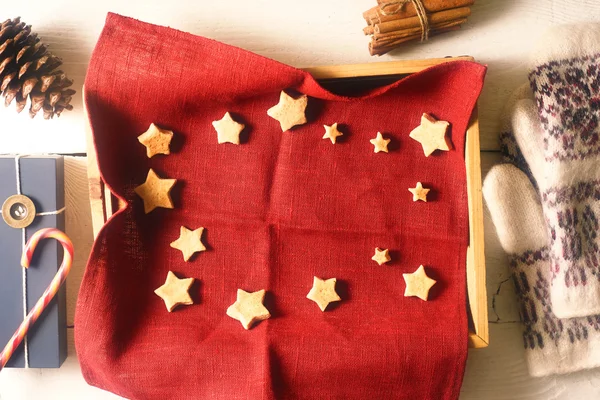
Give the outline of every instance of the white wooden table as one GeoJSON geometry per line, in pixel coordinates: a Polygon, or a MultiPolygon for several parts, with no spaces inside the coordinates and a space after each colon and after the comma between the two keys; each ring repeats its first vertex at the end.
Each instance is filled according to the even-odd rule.
{"type": "MultiPolygon", "coordinates": [[[[205,1],[185,0],[167,2],[160,0],[96,1],[56,0],[52,2],[39,0],[17,1],[3,1],[0,7],[0,20],[21,15],[65,62],[63,69],[75,82],[74,88],[80,93],[91,51],[103,25],[106,12],[111,11],[223,41],[297,67],[392,60],[406,58],[427,58],[451,55],[471,55],[489,67],[485,88],[479,102],[481,130],[483,173],[499,160],[497,137],[500,111],[509,93],[526,80],[528,54],[535,40],[551,25],[600,19],[600,3],[596,0],[477,0],[471,17],[462,30],[434,38],[430,43],[410,45],[378,59],[368,56],[361,13],[375,4],[375,0],[254,0],[205,1]]],[[[487,349],[470,351],[461,399],[600,399],[600,369],[563,376],[535,379],[529,377],[526,369],[514,292],[507,268],[506,256],[500,248],[490,219],[486,216],[486,251],[491,343],[487,349]]],[[[74,100],[75,110],[51,121],[16,114],[13,109],[0,109],[0,153],[58,153],[72,155],[66,161],[67,231],[75,243],[77,251],[74,269],[68,283],[68,324],[72,325],[76,295],[92,240],[85,168],[85,142],[81,101],[79,97],[74,100]]],[[[115,399],[114,395],[88,386],[82,379],[72,341],[70,328],[69,358],[59,370],[5,370],[0,373],[0,400],[47,399],[115,399]]]]}

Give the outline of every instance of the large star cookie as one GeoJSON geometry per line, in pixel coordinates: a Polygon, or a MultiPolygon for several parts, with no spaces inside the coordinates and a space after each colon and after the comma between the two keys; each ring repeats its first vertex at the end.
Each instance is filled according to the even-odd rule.
{"type": "Polygon", "coordinates": [[[170,145],[173,135],[172,131],[160,128],[153,123],[151,123],[147,131],[138,136],[138,141],[146,147],[147,157],[150,158],[158,154],[170,155],[170,145]]]}
{"type": "Polygon", "coordinates": [[[213,121],[212,124],[215,130],[217,131],[218,141],[219,144],[226,143],[240,144],[240,133],[244,130],[245,125],[234,121],[229,112],[226,112],[221,120],[213,121]]]}
{"type": "Polygon", "coordinates": [[[193,254],[197,252],[201,252],[207,250],[201,240],[204,229],[203,227],[198,228],[193,231],[181,225],[180,230],[180,237],[176,240],[171,243],[170,246],[181,251],[183,255],[184,261],[189,261],[193,254]]]}
{"type": "Polygon", "coordinates": [[[424,113],[421,118],[421,122],[419,126],[412,130],[409,136],[415,140],[421,143],[425,156],[427,157],[437,150],[449,151],[452,147],[451,141],[446,135],[447,129],[450,124],[446,121],[439,121],[426,113],[424,113]]]}
{"type": "Polygon", "coordinates": [[[402,274],[406,284],[404,296],[407,297],[414,296],[419,298],[427,302],[429,291],[436,281],[428,277],[422,264],[416,271],[410,274],[402,274]]]}
{"type": "Polygon", "coordinates": [[[336,282],[336,278],[332,278],[325,280],[319,278],[315,276],[313,282],[313,286],[307,295],[307,298],[315,302],[323,312],[331,302],[336,302],[341,300],[335,289],[336,282]]]}
{"type": "Polygon", "coordinates": [[[170,313],[177,307],[181,305],[189,305],[193,304],[193,301],[189,294],[189,290],[194,281],[194,278],[179,279],[173,272],[169,271],[167,277],[166,281],[162,286],[155,290],[155,294],[162,298],[165,303],[167,309],[170,313]]]}
{"type": "Polygon", "coordinates": [[[144,203],[144,209],[146,214],[147,214],[159,207],[171,209],[174,207],[170,194],[171,190],[177,181],[176,179],[162,179],[150,168],[145,183],[135,188],[134,190],[137,195],[141,197],[144,203]]]}
{"type": "Polygon", "coordinates": [[[270,313],[263,304],[265,293],[265,289],[250,293],[238,288],[236,301],[227,310],[227,315],[241,322],[242,326],[247,330],[251,328],[254,323],[270,318],[270,313]]]}
{"type": "Polygon", "coordinates": [[[284,132],[290,129],[294,126],[304,124],[307,122],[305,112],[308,102],[308,96],[303,95],[295,99],[283,91],[280,93],[280,99],[278,104],[270,108],[267,112],[269,116],[277,120],[280,124],[282,131],[284,132]]]}

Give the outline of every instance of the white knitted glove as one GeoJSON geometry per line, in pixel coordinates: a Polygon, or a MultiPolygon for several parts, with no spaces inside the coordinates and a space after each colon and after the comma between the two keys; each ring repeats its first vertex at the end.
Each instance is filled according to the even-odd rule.
{"type": "Polygon", "coordinates": [[[544,40],[535,53],[529,78],[537,104],[525,99],[517,107],[517,112],[525,112],[525,116],[517,119],[524,125],[519,129],[515,129],[515,136],[540,190],[542,204],[549,234],[551,282],[550,288],[552,307],[556,316],[563,318],[586,316],[600,313],[600,239],[598,235],[600,212],[600,24],[584,24],[575,26],[563,26],[544,35],[544,40]]]}

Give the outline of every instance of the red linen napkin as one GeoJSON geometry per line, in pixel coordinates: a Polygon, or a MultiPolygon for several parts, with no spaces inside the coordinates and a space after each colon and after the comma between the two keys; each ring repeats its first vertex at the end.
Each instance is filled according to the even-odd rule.
{"type": "Polygon", "coordinates": [[[271,399],[275,398],[336,399],[457,399],[467,357],[467,332],[465,258],[469,235],[464,150],[466,125],[482,86],[485,67],[472,62],[453,62],[434,67],[359,97],[342,97],[326,91],[307,73],[251,53],[201,37],[109,14],[88,68],[85,93],[101,174],[113,192],[128,203],[100,232],[90,257],[77,305],[75,339],[84,378],[91,384],[134,399],[271,399]],[[450,122],[454,150],[424,157],[420,144],[407,136],[425,111],[450,122]],[[309,96],[309,123],[282,133],[278,122],[266,115],[267,109],[276,104],[281,90],[290,88],[309,96]],[[178,179],[174,192],[175,210],[158,209],[147,215],[133,188],[143,183],[150,167],[162,177],[178,179]],[[267,290],[265,304],[273,316],[247,331],[224,312],[235,300],[238,287],[247,291],[267,290]],[[154,290],[163,284],[168,271],[200,281],[191,290],[196,303],[169,313],[154,290]],[[176,132],[171,155],[148,158],[137,138],[152,122],[176,132]],[[180,252],[170,247],[182,225],[192,229],[203,226],[208,249],[186,264],[180,252]],[[341,301],[323,313],[306,296],[315,277],[337,278],[341,301]],[[227,110],[248,127],[242,145],[219,144],[211,122],[220,119],[227,110]],[[428,302],[404,295],[403,273],[414,272],[421,263],[436,282],[428,302]],[[341,123],[345,135],[335,145],[322,138],[324,124],[341,123]],[[375,153],[369,141],[379,131],[392,140],[389,154],[375,153]],[[409,189],[419,180],[432,189],[427,203],[413,201],[409,189]],[[375,247],[390,248],[393,261],[381,266],[371,260],[375,247]]]}

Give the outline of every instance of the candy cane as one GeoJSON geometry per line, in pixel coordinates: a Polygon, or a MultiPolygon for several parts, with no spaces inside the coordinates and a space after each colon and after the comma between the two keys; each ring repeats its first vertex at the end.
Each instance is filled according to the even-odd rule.
{"type": "Polygon", "coordinates": [[[21,324],[0,355],[0,372],[4,367],[22,341],[30,328],[38,319],[43,311],[54,297],[65,280],[71,269],[73,258],[73,246],[71,241],[66,234],[59,230],[54,228],[46,228],[38,231],[32,236],[26,245],[22,256],[21,263],[22,267],[27,268],[29,267],[35,249],[40,240],[47,238],[52,238],[57,240],[62,244],[64,251],[63,261],[57,273],[50,284],[36,304],[21,324]]]}

